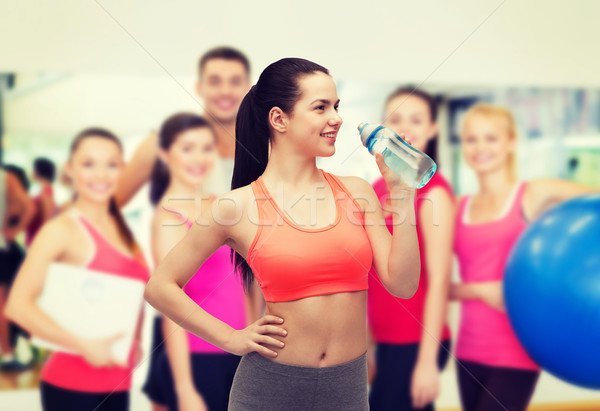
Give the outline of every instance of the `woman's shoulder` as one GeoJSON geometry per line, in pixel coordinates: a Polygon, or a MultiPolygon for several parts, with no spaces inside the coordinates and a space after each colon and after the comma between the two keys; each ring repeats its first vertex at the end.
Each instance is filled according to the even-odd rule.
{"type": "Polygon", "coordinates": [[[330,174],[337,178],[346,188],[353,196],[358,197],[362,195],[376,195],[372,185],[363,178],[356,176],[339,176],[330,174]]]}
{"type": "Polygon", "coordinates": [[[210,213],[214,216],[217,212],[219,218],[231,219],[235,219],[244,214],[248,210],[248,206],[253,204],[255,202],[255,198],[251,183],[219,195],[214,198],[211,204],[210,213]]]}
{"type": "Polygon", "coordinates": [[[40,244],[44,247],[59,248],[67,246],[71,240],[75,241],[74,237],[80,232],[79,224],[76,219],[76,215],[69,208],[44,223],[35,237],[33,245],[37,243],[38,247],[40,244]]]}
{"type": "Polygon", "coordinates": [[[532,220],[541,214],[542,210],[546,209],[547,205],[552,203],[555,191],[567,191],[567,185],[571,183],[569,182],[563,186],[562,181],[557,179],[543,178],[535,179],[521,182],[523,189],[521,202],[525,214],[532,220]]]}
{"type": "Polygon", "coordinates": [[[62,235],[66,232],[79,227],[78,217],[75,210],[69,208],[59,213],[42,226],[42,229],[46,228],[47,231],[51,231],[53,232],[61,230],[65,230],[62,235]]]}
{"type": "Polygon", "coordinates": [[[374,189],[369,182],[368,182],[363,178],[356,176],[335,176],[345,188],[351,196],[355,202],[357,202],[362,210],[374,210],[375,204],[379,205],[379,199],[374,189]]]}
{"type": "Polygon", "coordinates": [[[229,191],[219,195],[214,196],[213,203],[219,203],[224,202],[244,203],[252,200],[253,196],[253,190],[251,186],[252,183],[229,191]]]}
{"type": "Polygon", "coordinates": [[[553,187],[560,184],[561,180],[548,178],[539,178],[520,182],[524,187],[524,194],[537,198],[540,197],[544,197],[548,195],[548,193],[552,192],[553,187]]]}

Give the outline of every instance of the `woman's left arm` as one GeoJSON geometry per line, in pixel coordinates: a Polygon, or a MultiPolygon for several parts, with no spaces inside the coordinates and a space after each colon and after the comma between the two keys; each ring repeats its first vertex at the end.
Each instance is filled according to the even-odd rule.
{"type": "Polygon", "coordinates": [[[600,187],[594,187],[586,186],[566,180],[558,179],[536,179],[528,183],[525,193],[525,202],[526,210],[529,214],[532,220],[534,220],[551,207],[572,198],[591,193],[600,193],[600,187]]]}

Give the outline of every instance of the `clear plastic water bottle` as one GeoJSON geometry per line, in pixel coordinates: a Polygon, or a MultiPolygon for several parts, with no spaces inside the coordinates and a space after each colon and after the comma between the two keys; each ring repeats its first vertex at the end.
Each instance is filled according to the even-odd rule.
{"type": "Polygon", "coordinates": [[[435,173],[437,166],[433,160],[426,154],[416,149],[406,142],[392,130],[375,123],[366,123],[362,122],[358,127],[362,143],[368,149],[371,154],[378,152],[382,154],[386,165],[392,169],[395,173],[401,177],[404,182],[414,188],[421,188],[427,184],[435,173]]]}

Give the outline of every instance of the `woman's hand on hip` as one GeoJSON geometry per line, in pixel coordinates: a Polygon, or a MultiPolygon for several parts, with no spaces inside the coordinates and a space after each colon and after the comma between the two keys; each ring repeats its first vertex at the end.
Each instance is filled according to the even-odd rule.
{"type": "Polygon", "coordinates": [[[277,326],[283,323],[283,319],[273,315],[266,315],[261,318],[244,329],[240,330],[235,330],[231,335],[227,348],[228,351],[236,355],[243,355],[255,351],[265,356],[274,357],[278,356],[276,352],[262,345],[263,344],[274,346],[280,348],[284,348],[284,343],[280,340],[270,336],[268,334],[280,335],[285,337],[288,333],[284,328],[277,326]]]}

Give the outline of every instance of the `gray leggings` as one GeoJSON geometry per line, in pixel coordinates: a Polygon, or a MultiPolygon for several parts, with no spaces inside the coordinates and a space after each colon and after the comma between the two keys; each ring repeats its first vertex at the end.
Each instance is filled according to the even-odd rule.
{"type": "Polygon", "coordinates": [[[243,356],[238,366],[230,393],[228,411],[305,411],[309,410],[330,411],[340,410],[349,411],[369,411],[367,389],[367,366],[366,353],[355,359],[342,364],[326,367],[308,367],[275,362],[262,356],[256,352],[251,352],[243,356]]]}

